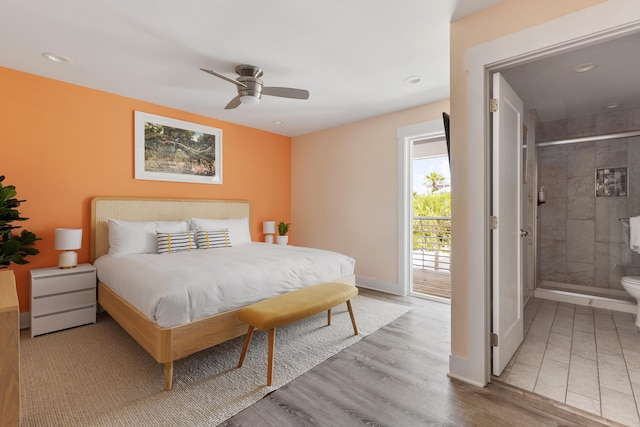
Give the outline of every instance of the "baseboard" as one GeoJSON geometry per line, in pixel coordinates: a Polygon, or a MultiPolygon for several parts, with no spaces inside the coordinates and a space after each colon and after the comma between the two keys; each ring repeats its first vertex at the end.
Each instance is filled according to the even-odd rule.
{"type": "Polygon", "coordinates": [[[391,294],[400,296],[404,296],[403,290],[399,284],[395,283],[388,282],[378,279],[361,276],[356,276],[356,283],[358,287],[379,291],[391,294]]]}

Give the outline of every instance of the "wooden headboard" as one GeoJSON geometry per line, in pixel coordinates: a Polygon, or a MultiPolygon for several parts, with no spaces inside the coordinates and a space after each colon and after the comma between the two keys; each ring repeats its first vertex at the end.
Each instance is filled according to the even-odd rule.
{"type": "Polygon", "coordinates": [[[248,201],[240,200],[173,199],[141,198],[97,197],[92,200],[91,209],[91,262],[108,252],[109,245],[108,238],[108,230],[106,222],[108,218],[132,221],[155,221],[186,220],[192,217],[200,218],[225,219],[250,217],[250,206],[248,201]]]}

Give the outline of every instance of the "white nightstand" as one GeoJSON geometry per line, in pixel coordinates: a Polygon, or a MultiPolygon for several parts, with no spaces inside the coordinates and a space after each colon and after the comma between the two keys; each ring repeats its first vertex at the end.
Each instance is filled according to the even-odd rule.
{"type": "Polygon", "coordinates": [[[76,267],[71,269],[62,269],[55,267],[30,270],[31,280],[30,292],[31,298],[31,337],[72,327],[96,322],[96,269],[90,264],[80,264],[76,267]]]}

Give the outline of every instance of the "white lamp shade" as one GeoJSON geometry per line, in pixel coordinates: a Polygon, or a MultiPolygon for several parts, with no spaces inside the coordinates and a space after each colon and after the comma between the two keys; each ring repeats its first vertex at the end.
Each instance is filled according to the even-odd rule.
{"type": "Polygon", "coordinates": [[[240,102],[244,105],[257,105],[260,101],[260,99],[254,96],[246,95],[242,96],[240,96],[240,102]]]}
{"type": "Polygon", "coordinates": [[[275,232],[275,221],[264,221],[263,224],[263,233],[266,234],[274,234],[275,232]]]}
{"type": "Polygon", "coordinates": [[[55,250],[73,250],[80,249],[82,245],[82,229],[60,228],[55,230],[55,250]]]}

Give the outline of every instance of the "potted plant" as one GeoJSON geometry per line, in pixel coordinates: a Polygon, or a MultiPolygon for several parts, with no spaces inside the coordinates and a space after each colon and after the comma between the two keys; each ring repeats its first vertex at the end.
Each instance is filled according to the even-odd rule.
{"type": "Polygon", "coordinates": [[[30,262],[24,259],[26,256],[39,254],[39,250],[32,247],[37,240],[42,240],[33,233],[23,229],[19,235],[13,234],[13,230],[21,227],[10,224],[15,221],[26,221],[28,218],[21,217],[17,209],[24,200],[19,200],[15,198],[16,194],[15,185],[2,186],[5,176],[0,176],[0,268],[8,268],[11,263],[20,264],[26,264],[30,262]]]}
{"type": "Polygon", "coordinates": [[[291,224],[289,223],[285,223],[284,221],[280,221],[278,224],[278,230],[277,243],[283,245],[287,245],[288,243],[288,237],[286,234],[289,230],[291,224]]]}

